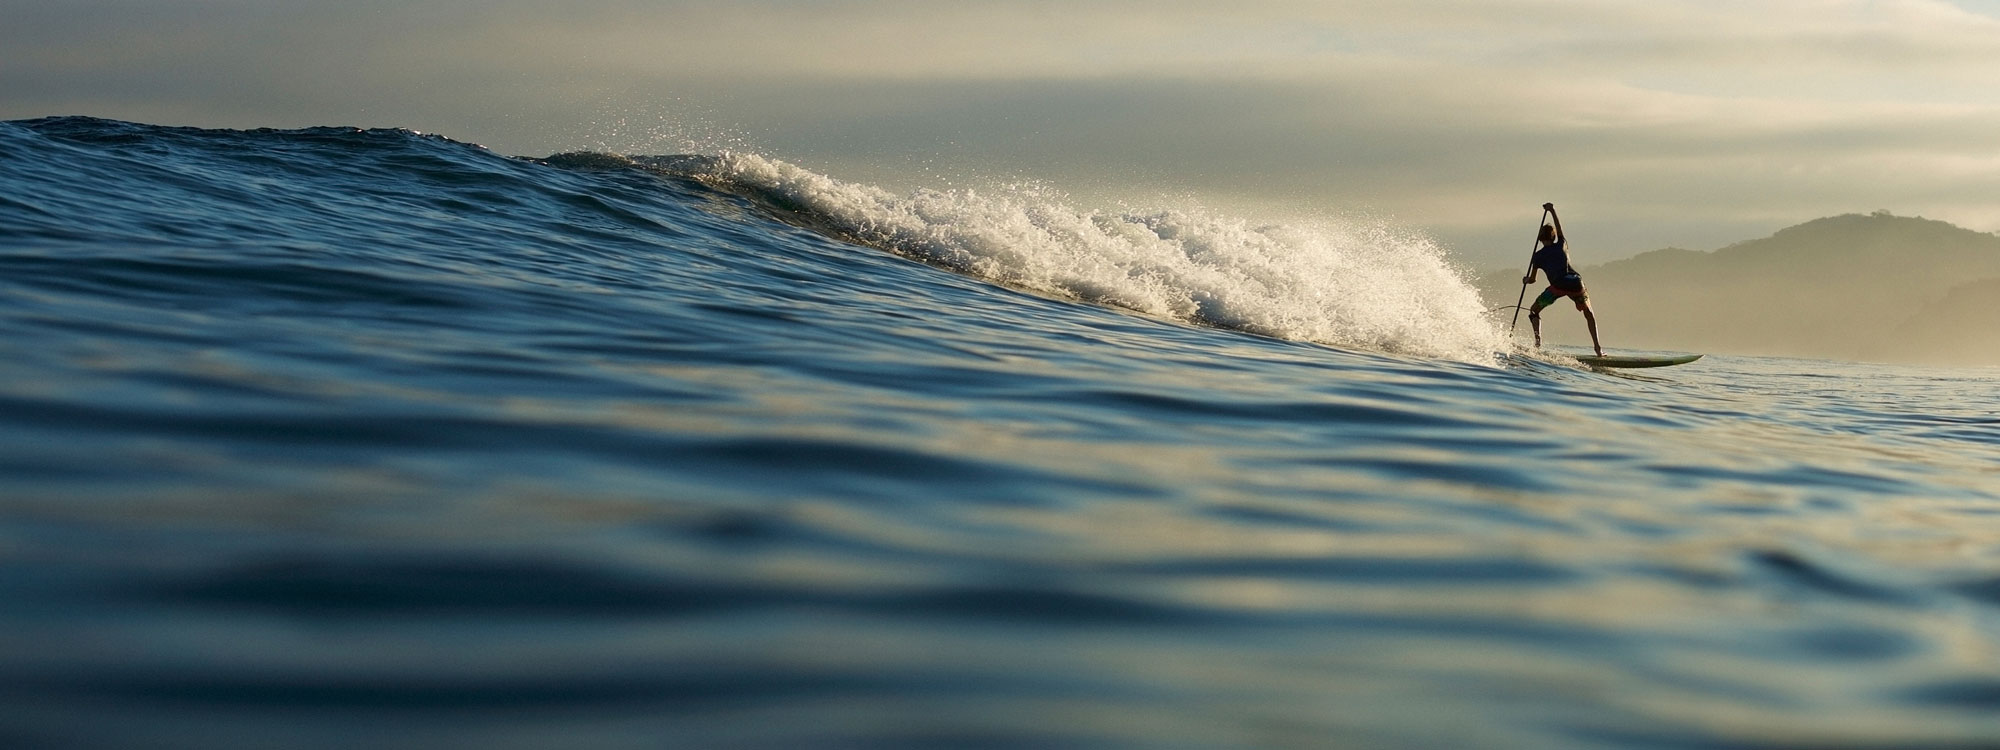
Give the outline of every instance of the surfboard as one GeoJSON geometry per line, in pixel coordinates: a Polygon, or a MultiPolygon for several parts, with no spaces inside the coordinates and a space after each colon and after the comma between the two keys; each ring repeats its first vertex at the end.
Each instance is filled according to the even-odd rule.
{"type": "Polygon", "coordinates": [[[1574,357],[1580,362],[1594,367],[1613,368],[1646,368],[1672,366],[1693,362],[1701,358],[1702,354],[1689,354],[1687,355],[1655,356],[1597,356],[1581,355],[1574,357]]]}

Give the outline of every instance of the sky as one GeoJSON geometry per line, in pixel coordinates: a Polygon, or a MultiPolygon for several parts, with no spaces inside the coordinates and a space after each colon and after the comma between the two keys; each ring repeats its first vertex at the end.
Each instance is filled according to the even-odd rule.
{"type": "Polygon", "coordinates": [[[2000,222],[2000,0],[1236,0],[1227,3],[1172,0],[344,0],[0,0],[0,120],[69,114],[202,127],[407,127],[530,157],[581,149],[642,153],[751,150],[845,179],[901,190],[1035,182],[1063,191],[1085,207],[1198,205],[1260,221],[1336,217],[1387,221],[1428,233],[1473,267],[1512,266],[1527,256],[1543,201],[1558,204],[1579,266],[1669,246],[1708,250],[1822,216],[1882,210],[1943,220],[1990,233],[2000,222]]]}

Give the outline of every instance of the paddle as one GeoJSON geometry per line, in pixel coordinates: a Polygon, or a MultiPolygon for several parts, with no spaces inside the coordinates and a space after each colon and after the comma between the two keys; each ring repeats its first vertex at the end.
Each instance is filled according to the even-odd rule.
{"type": "MultiPolygon", "coordinates": [[[[1510,337],[1517,326],[1521,307],[1521,303],[1525,301],[1525,292],[1530,284],[1524,281],[1514,311],[1513,319],[1510,323],[1510,337]]],[[[1540,243],[1539,236],[1540,228],[1548,217],[1549,209],[1545,206],[1544,212],[1537,223],[1537,238],[1534,243],[1537,247],[1540,243]]],[[[1528,269],[1524,276],[1533,272],[1533,252],[1535,248],[1531,246],[1531,256],[1528,269]]]]}

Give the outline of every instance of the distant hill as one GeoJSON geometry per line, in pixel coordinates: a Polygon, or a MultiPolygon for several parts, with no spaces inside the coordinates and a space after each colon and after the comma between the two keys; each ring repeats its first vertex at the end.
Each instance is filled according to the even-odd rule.
{"type": "Polygon", "coordinates": [[[1865,359],[1947,365],[2000,365],[2000,278],[1989,278],[1952,287],[1939,299],[1919,310],[1896,329],[1891,336],[1863,352],[1865,359]]]}
{"type": "MultiPolygon", "coordinates": [[[[2000,236],[1963,229],[1944,222],[1881,213],[1823,218],[1710,252],[1666,249],[1592,266],[1587,239],[1573,237],[1572,259],[1586,280],[1606,346],[1840,359],[1971,365],[2000,365],[2000,236]]],[[[1545,331],[1553,343],[1589,343],[1580,316],[1565,302],[1544,317],[1545,331]]],[[[1492,305],[1511,305],[1520,290],[1521,268],[1484,274],[1477,283],[1492,305]]]]}

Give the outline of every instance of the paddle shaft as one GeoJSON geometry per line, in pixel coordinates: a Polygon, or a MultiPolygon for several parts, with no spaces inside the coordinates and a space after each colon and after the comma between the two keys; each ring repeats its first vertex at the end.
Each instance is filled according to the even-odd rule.
{"type": "MultiPolygon", "coordinates": [[[[1530,283],[1524,281],[1514,311],[1513,319],[1510,323],[1510,336],[1517,326],[1521,307],[1521,303],[1525,301],[1525,292],[1530,283]]],[[[1537,224],[1537,238],[1533,245],[1539,246],[1539,233],[1541,225],[1548,217],[1549,209],[1545,208],[1543,213],[1537,224]]],[[[1531,256],[1526,274],[1530,274],[1534,271],[1533,260],[1533,252],[1535,248],[1531,246],[1531,256]]]]}

